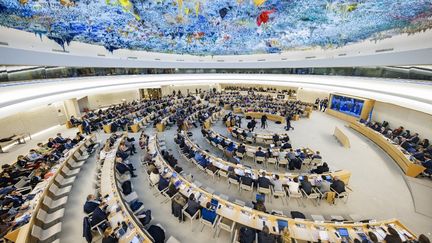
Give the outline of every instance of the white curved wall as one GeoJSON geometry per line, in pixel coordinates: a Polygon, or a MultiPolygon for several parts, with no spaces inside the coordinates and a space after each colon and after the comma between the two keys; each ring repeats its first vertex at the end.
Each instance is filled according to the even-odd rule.
{"type": "Polygon", "coordinates": [[[416,82],[412,80],[396,80],[372,78],[333,76],[286,75],[256,74],[252,75],[238,74],[169,74],[167,75],[137,75],[79,78],[60,79],[29,82],[22,82],[0,85],[0,117],[4,117],[33,107],[67,99],[88,95],[113,92],[143,88],[153,88],[166,85],[204,84],[225,83],[236,84],[238,83],[276,85],[300,87],[328,92],[335,92],[359,96],[397,105],[429,114],[432,114],[432,86],[430,82],[416,82]]]}
{"type": "Polygon", "coordinates": [[[104,47],[76,42],[71,42],[70,46],[65,46],[65,51],[56,43],[43,36],[41,38],[35,34],[0,26],[0,64],[17,65],[32,65],[89,67],[138,67],[161,68],[270,68],[297,67],[339,67],[385,65],[400,65],[431,64],[432,50],[432,31],[428,31],[411,35],[406,34],[378,41],[366,40],[362,42],[334,49],[311,48],[301,51],[290,51],[279,54],[212,56],[199,56],[157,53],[152,52],[125,50],[126,49],[117,50],[112,53],[108,52],[104,47]]]}

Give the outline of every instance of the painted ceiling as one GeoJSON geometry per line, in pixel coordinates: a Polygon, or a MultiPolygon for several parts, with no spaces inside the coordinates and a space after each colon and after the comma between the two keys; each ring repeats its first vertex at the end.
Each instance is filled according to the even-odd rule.
{"type": "Polygon", "coordinates": [[[201,55],[228,55],[278,53],[291,50],[303,50],[316,47],[335,48],[366,40],[374,41],[405,33],[412,34],[432,28],[432,0],[255,0],[38,0],[0,0],[0,25],[46,36],[64,47],[72,41],[76,41],[103,46],[110,51],[122,48],[127,49],[167,53],[201,55]]]}

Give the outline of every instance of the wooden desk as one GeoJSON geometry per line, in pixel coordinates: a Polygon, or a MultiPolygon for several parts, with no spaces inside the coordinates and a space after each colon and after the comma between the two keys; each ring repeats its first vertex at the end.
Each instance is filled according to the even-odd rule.
{"type": "Polygon", "coordinates": [[[215,212],[220,216],[231,220],[239,224],[253,228],[258,230],[262,230],[263,224],[267,225],[271,234],[279,235],[282,233],[278,227],[278,220],[282,220],[287,222],[290,237],[297,240],[316,241],[320,240],[319,231],[325,231],[331,242],[340,242],[340,239],[336,239],[334,232],[339,228],[346,228],[350,235],[351,239],[356,238],[360,240],[356,232],[362,232],[366,234],[369,230],[373,231],[376,226],[386,227],[391,224],[396,230],[410,234],[413,238],[417,238],[412,232],[396,219],[392,219],[367,223],[353,222],[319,222],[308,220],[294,219],[284,216],[272,215],[264,212],[258,211],[248,207],[238,205],[222,198],[214,193],[209,193],[193,183],[190,182],[182,176],[174,171],[174,169],[162,158],[156,136],[151,136],[149,143],[149,147],[150,153],[157,153],[155,160],[158,167],[168,168],[169,172],[165,175],[176,181],[180,181],[179,191],[183,196],[188,197],[191,193],[195,194],[201,205],[205,206],[205,204],[213,199],[217,200],[219,205],[215,212]]]}
{"type": "Polygon", "coordinates": [[[127,133],[117,140],[114,146],[114,149],[107,154],[103,165],[101,169],[101,188],[100,188],[102,196],[108,195],[107,204],[109,208],[114,208],[119,206],[121,210],[117,212],[111,212],[108,219],[112,225],[116,225],[118,222],[125,221],[126,223],[130,223],[127,231],[119,240],[120,243],[129,243],[135,237],[139,238],[139,242],[149,243],[154,242],[151,236],[144,230],[146,229],[141,229],[140,225],[137,223],[133,213],[129,211],[126,205],[121,196],[121,193],[119,189],[116,181],[116,177],[115,160],[117,151],[120,144],[127,136],[127,133]]]}
{"type": "Polygon", "coordinates": [[[28,136],[31,140],[31,138],[30,134],[26,134],[24,133],[22,134],[14,135],[11,139],[10,141],[0,142],[0,153],[5,153],[5,151],[3,151],[3,146],[5,146],[17,143],[18,144],[22,144],[26,143],[25,138],[28,136]]]}
{"type": "Polygon", "coordinates": [[[266,113],[260,112],[245,112],[244,114],[245,116],[249,116],[256,119],[260,119],[263,115],[266,115],[268,119],[269,120],[277,122],[276,121],[283,123],[284,123],[285,119],[284,117],[279,115],[266,113]]]}
{"type": "Polygon", "coordinates": [[[398,145],[392,143],[392,141],[379,133],[359,122],[354,122],[350,124],[350,127],[362,134],[368,138],[384,150],[399,166],[405,173],[406,176],[415,177],[422,173],[426,169],[421,164],[417,164],[410,160],[411,155],[408,152],[404,153],[403,148],[398,145]]]}
{"type": "Polygon", "coordinates": [[[346,148],[350,148],[350,142],[348,137],[336,126],[334,132],[334,134],[333,134],[342,145],[343,146],[346,148]]]}

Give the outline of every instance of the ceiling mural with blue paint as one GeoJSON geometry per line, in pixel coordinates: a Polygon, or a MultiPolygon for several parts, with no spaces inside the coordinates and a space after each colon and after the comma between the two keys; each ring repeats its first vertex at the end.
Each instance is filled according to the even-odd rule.
{"type": "Polygon", "coordinates": [[[291,50],[303,50],[316,47],[335,48],[366,40],[374,41],[405,33],[412,34],[430,29],[432,25],[432,0],[255,0],[0,0],[0,25],[46,36],[64,47],[72,41],[76,41],[103,46],[110,51],[122,48],[127,49],[167,53],[201,55],[228,55],[278,53],[291,50]]]}

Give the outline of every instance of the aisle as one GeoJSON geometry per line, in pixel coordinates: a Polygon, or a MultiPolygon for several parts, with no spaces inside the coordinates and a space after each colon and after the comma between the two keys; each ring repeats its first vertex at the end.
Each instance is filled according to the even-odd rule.
{"type": "MultiPolygon", "coordinates": [[[[201,225],[199,221],[195,220],[192,227],[189,219],[182,223],[179,222],[171,213],[171,202],[163,204],[161,203],[166,199],[161,196],[156,198],[153,194],[156,189],[150,190],[147,178],[147,174],[140,164],[140,159],[144,152],[138,148],[138,154],[134,155],[130,160],[137,169],[136,173],[138,176],[132,179],[133,186],[137,193],[139,198],[144,204],[146,208],[152,210],[152,220],[150,224],[156,224],[160,223],[166,231],[166,239],[173,236],[182,243],[200,243],[208,241],[224,243],[229,242],[229,234],[222,231],[218,239],[212,238],[212,233],[208,227],[205,227],[201,233],[201,225]]],[[[146,133],[150,135],[154,134],[154,129],[146,129],[146,133]]],[[[172,128],[166,132],[171,134],[175,132],[175,128],[172,128]]]]}

